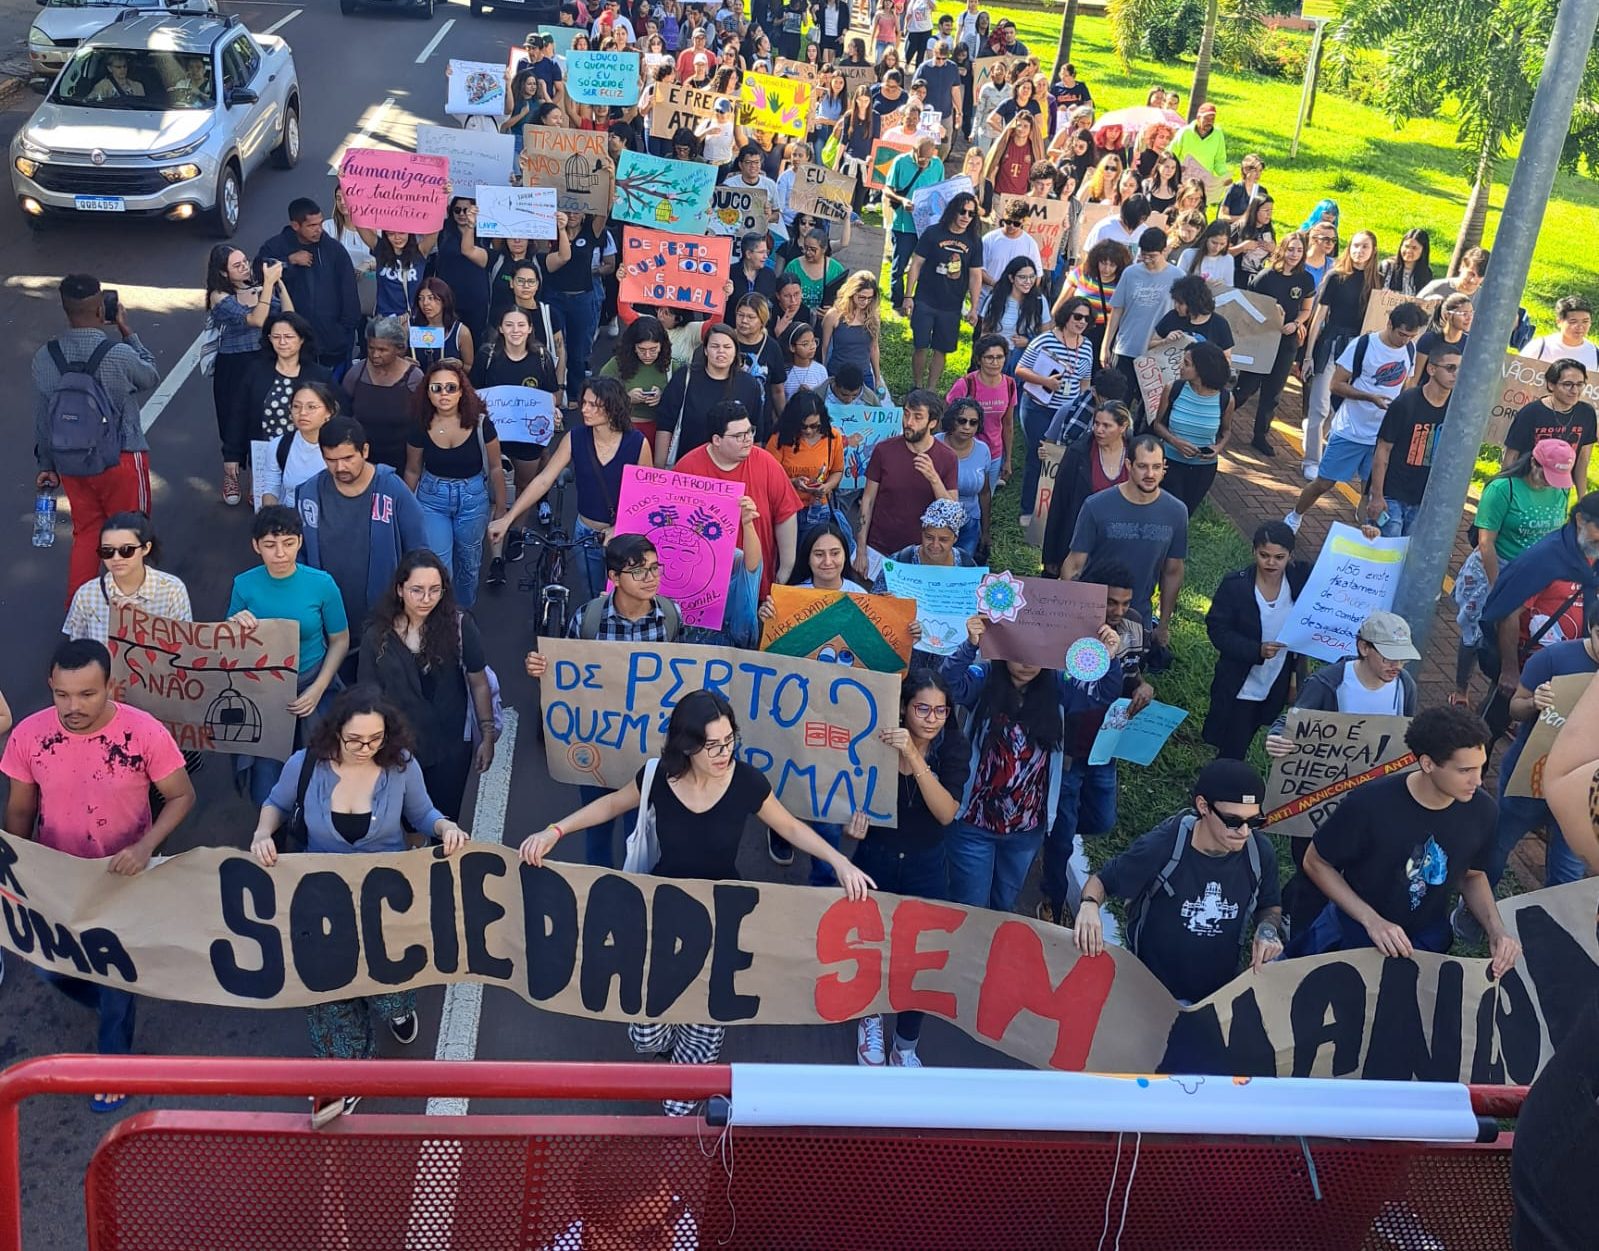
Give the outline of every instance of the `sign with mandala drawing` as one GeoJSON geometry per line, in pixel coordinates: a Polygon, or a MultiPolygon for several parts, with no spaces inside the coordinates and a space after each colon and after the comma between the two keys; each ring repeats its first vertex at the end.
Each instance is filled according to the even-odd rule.
{"type": "Polygon", "coordinates": [[[624,468],[614,533],[642,534],[655,545],[661,567],[660,593],[677,602],[685,623],[717,630],[722,625],[741,522],[739,500],[744,490],[740,484],[661,469],[630,466],[624,468]]]}

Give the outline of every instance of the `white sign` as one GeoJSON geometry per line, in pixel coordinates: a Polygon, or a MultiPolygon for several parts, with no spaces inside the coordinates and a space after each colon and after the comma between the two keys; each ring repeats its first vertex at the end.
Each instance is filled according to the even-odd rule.
{"type": "Polygon", "coordinates": [[[468,195],[468,189],[481,185],[506,185],[511,181],[515,160],[515,137],[508,134],[425,125],[417,125],[417,151],[422,154],[445,156],[449,161],[449,179],[455,194],[468,195]]]}
{"type": "Polygon", "coordinates": [[[510,238],[552,240],[556,238],[557,195],[554,188],[546,187],[517,188],[501,186],[479,185],[476,189],[477,218],[475,234],[479,238],[510,238]]]}
{"type": "Polygon", "coordinates": [[[446,112],[457,116],[505,114],[505,70],[502,64],[452,59],[448,62],[446,112]]]}
{"type": "Polygon", "coordinates": [[[479,393],[502,441],[523,442],[545,447],[554,436],[555,409],[553,394],[538,389],[517,385],[503,385],[481,389],[479,393]]]}
{"type": "Polygon", "coordinates": [[[730,235],[737,240],[747,233],[766,233],[770,218],[768,193],[761,187],[744,187],[723,184],[714,188],[711,199],[711,233],[721,235],[730,235]]]}
{"type": "Polygon", "coordinates": [[[1336,521],[1331,527],[1305,587],[1296,600],[1293,613],[1276,640],[1293,651],[1325,661],[1333,661],[1357,655],[1356,632],[1370,614],[1392,608],[1409,538],[1366,540],[1358,529],[1336,521]]]}

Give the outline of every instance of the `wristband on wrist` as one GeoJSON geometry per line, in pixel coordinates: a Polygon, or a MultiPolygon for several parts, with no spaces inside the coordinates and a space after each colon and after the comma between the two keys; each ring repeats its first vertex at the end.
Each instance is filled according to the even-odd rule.
{"type": "Polygon", "coordinates": [[[555,823],[550,823],[549,828],[555,832],[558,838],[564,838],[565,832],[559,824],[555,823]]]}

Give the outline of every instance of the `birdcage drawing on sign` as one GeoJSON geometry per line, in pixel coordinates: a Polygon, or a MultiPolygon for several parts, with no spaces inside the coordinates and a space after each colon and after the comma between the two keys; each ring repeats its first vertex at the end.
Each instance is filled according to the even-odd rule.
{"type": "Polygon", "coordinates": [[[262,721],[259,709],[253,700],[242,694],[233,686],[230,680],[226,688],[213,699],[207,709],[204,721],[214,742],[256,743],[262,740],[262,721]]]}
{"type": "Polygon", "coordinates": [[[589,194],[594,190],[596,179],[595,172],[588,161],[581,154],[574,154],[564,164],[564,175],[566,191],[573,194],[589,194]]]}

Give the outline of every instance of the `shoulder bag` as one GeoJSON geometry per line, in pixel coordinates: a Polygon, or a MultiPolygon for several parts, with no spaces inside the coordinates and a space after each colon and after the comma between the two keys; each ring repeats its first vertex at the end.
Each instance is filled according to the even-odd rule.
{"type": "Polygon", "coordinates": [[[655,814],[650,802],[652,787],[659,764],[659,759],[651,759],[646,763],[640,791],[640,800],[634,827],[626,842],[623,871],[628,873],[647,874],[653,871],[661,858],[655,814]]]}

